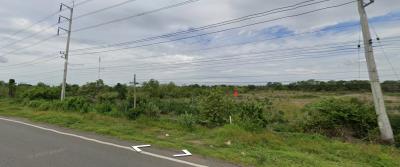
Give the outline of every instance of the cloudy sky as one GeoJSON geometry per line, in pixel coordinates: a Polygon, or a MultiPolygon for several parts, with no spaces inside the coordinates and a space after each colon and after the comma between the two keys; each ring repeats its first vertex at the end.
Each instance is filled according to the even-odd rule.
{"type": "MultiPolygon", "coordinates": [[[[190,84],[194,83],[207,84],[262,84],[275,81],[286,82],[309,79],[328,80],[341,80],[368,79],[363,49],[357,47],[361,40],[357,5],[354,0],[166,0],[147,1],[143,0],[75,0],[68,79],[69,83],[81,84],[96,80],[100,76],[107,84],[128,83],[136,72],[139,82],[153,78],[165,82],[173,81],[178,84],[190,84]],[[99,74],[99,58],[101,59],[99,74]]],[[[69,16],[68,9],[58,13],[60,2],[71,5],[72,1],[38,0],[0,0],[0,80],[7,80],[13,78],[20,82],[33,84],[43,82],[54,85],[61,83],[64,60],[58,52],[65,51],[66,35],[62,30],[57,37],[57,27],[68,28],[67,21],[62,19],[62,23],[57,25],[58,15],[69,16]]],[[[375,49],[375,55],[381,80],[400,80],[400,0],[376,0],[374,4],[367,7],[375,49]]]]}

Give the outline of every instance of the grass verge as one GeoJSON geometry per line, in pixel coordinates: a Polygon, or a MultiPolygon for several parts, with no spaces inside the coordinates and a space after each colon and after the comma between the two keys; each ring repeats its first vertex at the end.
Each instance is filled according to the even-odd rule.
{"type": "Polygon", "coordinates": [[[190,149],[194,153],[209,156],[245,166],[325,166],[340,167],[344,166],[361,167],[366,167],[370,166],[377,167],[396,167],[400,166],[400,150],[393,147],[361,143],[346,143],[317,135],[297,133],[281,133],[266,131],[255,133],[248,132],[234,125],[229,125],[219,128],[209,129],[202,127],[195,127],[194,130],[187,130],[174,121],[163,118],[156,120],[141,118],[135,121],[107,116],[96,113],[85,113],[87,114],[68,112],[46,111],[35,111],[34,109],[23,107],[8,100],[0,99],[0,115],[6,116],[26,118],[32,121],[51,124],[78,130],[94,132],[103,135],[113,136],[121,139],[148,143],[162,147],[179,149],[184,148],[190,149]]]}

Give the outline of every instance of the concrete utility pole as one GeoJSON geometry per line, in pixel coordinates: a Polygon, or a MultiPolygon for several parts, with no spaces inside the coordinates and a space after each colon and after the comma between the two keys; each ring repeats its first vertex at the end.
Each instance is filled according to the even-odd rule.
{"type": "Polygon", "coordinates": [[[134,106],[133,106],[135,110],[136,106],[136,83],[137,85],[136,78],[136,74],[134,74],[134,78],[133,82],[130,83],[133,84],[134,92],[134,106]]]}
{"type": "Polygon", "coordinates": [[[60,15],[59,18],[58,23],[61,23],[61,19],[63,19],[69,22],[68,30],[60,27],[59,26],[57,34],[60,35],[60,30],[66,31],[68,35],[67,39],[66,50],[64,53],[61,54],[65,55],[62,57],[65,59],[64,68],[64,72],[62,85],[61,96],[61,100],[64,100],[65,98],[66,85],[68,66],[68,60],[70,44],[70,40],[72,28],[73,14],[74,2],[72,6],[72,7],[66,5],[62,3],[61,2],[60,9],[60,13],[63,9],[63,7],[68,8],[70,11],[70,17],[68,18],[60,15]]]}
{"type": "Polygon", "coordinates": [[[136,83],[137,85],[136,78],[136,74],[134,74],[134,109],[136,109],[136,83]]]}
{"type": "Polygon", "coordinates": [[[101,58],[99,55],[98,64],[98,80],[100,80],[101,66],[101,58]]]}
{"type": "Polygon", "coordinates": [[[364,4],[364,0],[358,0],[358,9],[360,17],[360,20],[362,28],[364,43],[365,55],[367,63],[369,75],[372,91],[374,102],[376,113],[378,117],[378,124],[381,135],[381,139],[385,142],[390,143],[388,144],[393,144],[394,142],[393,132],[391,126],[385,107],[383,95],[380,83],[376,65],[374,58],[373,45],[368,22],[368,18],[365,9],[370,4],[374,3],[374,0],[370,0],[370,2],[364,4]]]}

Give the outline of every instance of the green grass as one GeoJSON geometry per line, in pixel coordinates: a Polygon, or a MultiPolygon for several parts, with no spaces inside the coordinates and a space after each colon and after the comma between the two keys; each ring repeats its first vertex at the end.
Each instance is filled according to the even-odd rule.
{"type": "Polygon", "coordinates": [[[78,130],[94,132],[99,134],[113,136],[125,140],[137,141],[154,145],[161,147],[180,149],[185,148],[189,149],[196,154],[209,156],[245,166],[325,166],[340,167],[344,166],[375,167],[396,167],[400,166],[400,150],[393,147],[372,144],[358,143],[346,143],[317,135],[297,133],[281,133],[266,131],[255,133],[251,133],[233,125],[229,125],[219,128],[209,129],[202,127],[196,127],[194,131],[187,130],[171,119],[163,118],[156,120],[141,118],[135,121],[131,121],[123,118],[117,118],[90,112],[86,114],[70,112],[44,111],[40,111],[20,106],[4,99],[0,99],[0,115],[6,116],[26,118],[35,122],[47,123],[78,130]],[[226,145],[227,141],[231,141],[231,145],[226,145]],[[169,134],[168,138],[165,134],[169,134]]]}

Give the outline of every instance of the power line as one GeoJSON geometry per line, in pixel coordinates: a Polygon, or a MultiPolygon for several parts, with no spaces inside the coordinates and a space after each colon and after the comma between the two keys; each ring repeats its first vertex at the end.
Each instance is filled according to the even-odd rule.
{"type": "MultiPolygon", "coordinates": [[[[234,55],[230,55],[232,56],[230,58],[210,59],[197,59],[197,61],[193,61],[192,63],[196,63],[213,62],[219,62],[229,60],[236,60],[233,58],[242,58],[247,55],[245,54],[238,54],[234,55]]],[[[296,51],[291,52],[294,53],[302,53],[302,55],[309,53],[315,53],[313,54],[319,53],[323,53],[323,51],[319,50],[313,50],[309,48],[305,48],[309,51],[307,52],[303,52],[298,50],[296,51]]],[[[264,58],[273,58],[274,56],[275,55],[271,55],[268,57],[263,56],[265,55],[261,55],[258,54],[267,53],[271,51],[266,51],[262,52],[256,52],[248,53],[247,56],[252,54],[253,55],[260,55],[258,57],[264,58]]],[[[163,68],[165,69],[177,66],[182,64],[184,63],[176,63],[175,64],[171,64],[168,66],[163,68]]],[[[131,67],[129,66],[111,66],[106,67],[102,67],[106,69],[108,68],[112,68],[131,67]]],[[[290,52],[284,55],[280,54],[281,56],[285,56],[286,55],[288,57],[281,57],[279,58],[284,58],[286,59],[292,57],[290,52]]],[[[70,69],[73,70],[83,70],[98,69],[96,68],[80,68],[76,69],[70,69]]],[[[331,51],[327,54],[332,53],[336,53],[331,50],[324,50],[327,51],[331,51]]],[[[301,55],[300,57],[297,55],[298,56],[294,58],[301,58],[301,55]]],[[[274,61],[274,59],[273,59],[269,59],[267,60],[274,61]]],[[[247,62],[241,61],[241,63],[245,63],[247,62]]],[[[146,67],[143,65],[142,65],[143,66],[142,68],[146,67]]],[[[251,58],[255,58],[253,57],[248,57],[251,58]]],[[[147,68],[150,69],[151,69],[151,67],[147,68]]],[[[319,54],[317,55],[321,55],[323,54],[319,54]]],[[[210,65],[212,64],[207,64],[210,65]]],[[[196,65],[199,66],[201,65],[196,65]]]]}
{"type": "Polygon", "coordinates": [[[377,33],[373,25],[371,25],[373,31],[376,37],[376,39],[378,42],[379,46],[382,50],[382,53],[385,58],[387,62],[390,66],[392,70],[392,72],[398,77],[396,78],[400,80],[400,77],[393,65],[386,54],[386,52],[383,45],[382,44],[380,40],[380,38],[377,33]]]}
{"type": "MultiPolygon", "coordinates": [[[[284,54],[279,54],[279,55],[281,59],[270,59],[273,58],[278,54],[275,55],[264,53],[265,54],[257,53],[258,57],[264,58],[261,60],[265,60],[270,62],[275,61],[280,61],[293,58],[299,59],[306,58],[311,58],[313,57],[305,57],[303,56],[308,54],[307,53],[297,54],[297,56],[290,56],[294,54],[292,53],[284,54]],[[271,55],[268,57],[264,56],[266,55],[271,55]],[[283,57],[283,56],[287,56],[288,57],[283,57]]],[[[242,57],[249,58],[255,58],[253,57],[249,57],[247,56],[251,54],[241,54],[234,57],[223,58],[219,59],[196,59],[199,61],[191,61],[190,63],[191,67],[196,66],[195,63],[202,63],[215,62],[219,62],[229,60],[236,60],[233,58],[244,58],[242,57]]],[[[162,67],[157,69],[165,69],[176,68],[176,66],[185,65],[189,64],[187,63],[189,62],[179,62],[181,63],[176,63],[170,64],[166,67],[162,68],[162,67]]],[[[128,68],[133,66],[131,65],[120,65],[116,66],[103,66],[102,68],[106,69],[117,68],[128,68]]],[[[314,57],[313,58],[331,57],[330,56],[332,55],[327,55],[331,52],[326,53],[326,55],[324,55],[319,52],[318,56],[314,57]]],[[[75,69],[74,70],[92,69],[96,69],[94,66],[93,68],[89,68],[75,69]]],[[[240,63],[242,63],[247,64],[245,63],[251,64],[248,62],[241,61],[240,63]]],[[[263,61],[258,61],[254,63],[260,63],[263,61]]],[[[151,63],[152,65],[156,65],[155,63],[151,63]]],[[[153,69],[153,66],[148,68],[153,69]]],[[[253,54],[255,53],[250,53],[253,54]]]]}
{"type": "MultiPolygon", "coordinates": [[[[251,19],[265,16],[283,12],[298,9],[298,8],[310,6],[316,4],[325,2],[331,0],[324,0],[310,4],[301,5],[316,0],[308,0],[292,5],[278,8],[270,10],[263,12],[252,14],[238,18],[233,19],[208,25],[187,30],[156,36],[146,38],[133,41],[126,42],[114,44],[105,45],[96,47],[88,48],[84,48],[84,51],[85,50],[109,47],[126,45],[154,40],[159,39],[175,36],[195,32],[212,28],[214,28],[231,24],[244,21],[251,19]]],[[[73,51],[78,51],[83,49],[77,49],[73,51]]]]}
{"type": "Polygon", "coordinates": [[[58,25],[58,23],[54,24],[52,24],[52,25],[37,32],[23,38],[10,43],[5,45],[1,47],[0,48],[0,49],[4,49],[4,48],[12,46],[20,42],[22,42],[26,40],[34,37],[50,29],[51,28],[52,28],[58,25]]]}
{"type": "Polygon", "coordinates": [[[45,38],[39,41],[29,45],[19,48],[13,50],[6,53],[0,56],[4,56],[3,57],[14,53],[19,52],[23,50],[25,50],[29,48],[31,48],[40,44],[44,42],[46,42],[58,36],[56,35],[52,35],[54,36],[51,36],[47,38],[45,38]]]}
{"type": "Polygon", "coordinates": [[[164,7],[149,11],[134,15],[113,20],[109,21],[94,25],[80,28],[72,31],[74,32],[78,32],[86,30],[91,29],[102,26],[118,22],[126,20],[137,17],[154,13],[168,9],[169,9],[186,5],[196,2],[201,1],[199,0],[189,0],[175,4],[164,7]]]}
{"type": "Polygon", "coordinates": [[[80,15],[75,17],[74,20],[77,20],[82,18],[85,17],[99,13],[113,8],[119,7],[126,4],[137,1],[138,0],[128,0],[123,2],[122,2],[114,5],[103,8],[90,12],[80,15]]]}
{"type": "Polygon", "coordinates": [[[12,69],[25,68],[28,66],[35,65],[41,63],[46,62],[57,59],[60,56],[53,56],[56,54],[50,54],[52,55],[48,55],[41,57],[36,58],[32,60],[19,63],[4,66],[0,66],[0,68],[6,68],[8,70],[12,69]],[[18,67],[21,66],[23,67],[18,67]]]}
{"type": "MultiPolygon", "coordinates": [[[[122,50],[137,48],[144,47],[161,44],[173,42],[192,38],[199,37],[207,35],[214,34],[227,31],[243,28],[261,24],[264,23],[280,20],[288,18],[295,17],[312,13],[328,9],[340,7],[354,3],[354,1],[350,1],[352,2],[343,3],[343,4],[326,7],[306,12],[298,14],[282,17],[270,20],[257,22],[256,23],[248,24],[241,26],[225,29],[207,33],[180,38],[158,42],[147,44],[140,45],[136,46],[126,47],[101,51],[95,52],[89,52],[74,54],[77,55],[96,54],[100,53],[111,52],[115,51],[122,50]]],[[[84,48],[86,49],[81,49],[79,50],[84,50],[89,48],[84,48]]],[[[76,50],[71,50],[74,51],[78,51],[76,50]]]]}
{"type": "Polygon", "coordinates": [[[73,6],[78,7],[85,4],[90,2],[95,0],[84,0],[84,1],[76,3],[76,4],[73,6]]]}
{"type": "MultiPolygon", "coordinates": [[[[39,20],[38,21],[31,24],[25,28],[14,32],[15,33],[10,34],[11,36],[10,38],[14,37],[18,34],[22,33],[28,30],[41,23],[44,22],[49,19],[55,16],[60,12],[58,11],[56,12],[55,12],[39,20]]],[[[6,45],[0,48],[1,49],[5,47],[9,45],[6,45]]]]}
{"type": "MultiPolygon", "coordinates": [[[[57,11],[52,13],[48,15],[25,28],[17,31],[11,34],[11,37],[13,37],[17,35],[18,34],[25,32],[30,29],[39,24],[44,22],[49,19],[55,16],[65,10],[60,10],[62,11],[57,11]]],[[[50,25],[43,29],[30,35],[25,37],[21,39],[15,40],[17,41],[12,42],[0,47],[0,49],[5,49],[3,48],[9,47],[21,42],[39,35],[40,34],[58,25],[58,23],[56,23],[51,25],[50,25]]],[[[85,0],[74,6],[80,6],[94,0],[85,0]]],[[[55,38],[54,36],[53,38],[55,38]]]]}
{"type": "MultiPolygon", "coordinates": [[[[355,51],[356,49],[355,44],[351,44],[351,43],[355,43],[358,41],[346,41],[348,42],[343,42],[328,44],[315,45],[310,47],[306,47],[298,48],[299,47],[291,48],[286,48],[271,50],[261,51],[257,52],[234,54],[219,56],[217,57],[224,57],[225,60],[231,60],[229,59],[236,60],[233,58],[247,56],[248,58],[253,58],[255,57],[248,57],[249,55],[255,55],[266,54],[279,53],[279,51],[281,56],[283,54],[281,53],[292,54],[310,54],[323,53],[327,51],[332,52],[330,53],[335,52],[339,53],[338,51],[342,50],[342,52],[347,50],[350,51],[355,51]],[[321,49],[325,49],[326,50],[321,50],[321,49]],[[353,47],[350,46],[355,46],[353,47]],[[318,47],[323,47],[321,48],[318,47]]],[[[190,62],[191,63],[197,63],[197,60],[201,61],[206,60],[207,62],[214,61],[218,60],[219,59],[195,59],[190,62]]],[[[104,67],[107,68],[117,68],[130,67],[133,65],[118,65],[120,66],[104,67]]],[[[187,63],[185,63],[179,63],[175,65],[183,65],[187,63]]],[[[155,65],[154,63],[146,63],[148,64],[155,65]]],[[[142,64],[143,67],[147,64],[142,64]]],[[[212,56],[215,57],[217,56],[212,56]]],[[[151,57],[146,57],[149,58],[151,57]]]]}

